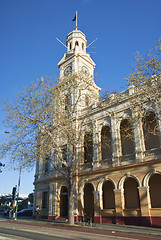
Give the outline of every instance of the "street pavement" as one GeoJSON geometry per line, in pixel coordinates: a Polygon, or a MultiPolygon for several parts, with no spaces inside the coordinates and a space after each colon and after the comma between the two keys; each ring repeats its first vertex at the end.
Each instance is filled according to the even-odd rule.
{"type": "Polygon", "coordinates": [[[56,221],[40,220],[29,218],[22,218],[22,217],[17,220],[13,220],[2,218],[0,218],[0,240],[23,239],[36,239],[40,240],[61,239],[81,239],[85,240],[89,239],[94,240],[114,239],[125,240],[146,240],[161,239],[161,228],[154,228],[135,226],[127,226],[111,224],[96,224],[96,226],[84,226],[83,223],[79,223],[72,226],[69,225],[65,222],[56,221]],[[17,236],[18,234],[19,238],[12,238],[17,236]],[[10,236],[10,238],[6,238],[10,236]]]}

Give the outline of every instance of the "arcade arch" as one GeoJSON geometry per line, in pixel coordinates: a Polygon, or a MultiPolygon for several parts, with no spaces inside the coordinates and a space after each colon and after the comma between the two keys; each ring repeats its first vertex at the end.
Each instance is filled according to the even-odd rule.
{"type": "Polygon", "coordinates": [[[115,202],[114,187],[113,183],[109,180],[108,180],[104,181],[104,182],[102,186],[102,195],[103,205],[103,209],[114,209],[115,207],[115,202]]]}
{"type": "Polygon", "coordinates": [[[125,209],[133,209],[131,208],[135,209],[140,208],[140,203],[138,187],[138,182],[132,177],[127,177],[124,182],[124,197],[125,209]]]}
{"type": "Polygon", "coordinates": [[[94,188],[92,184],[90,183],[85,183],[84,188],[84,214],[86,214],[88,216],[94,216],[94,188]]]}
{"type": "Polygon", "coordinates": [[[161,208],[161,174],[157,173],[155,173],[151,175],[149,179],[149,188],[150,198],[151,204],[151,208],[161,208]]]}

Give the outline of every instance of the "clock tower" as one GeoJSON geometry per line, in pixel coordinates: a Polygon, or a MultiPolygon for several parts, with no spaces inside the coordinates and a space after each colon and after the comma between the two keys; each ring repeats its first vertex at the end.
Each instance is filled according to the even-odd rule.
{"type": "Polygon", "coordinates": [[[69,33],[67,37],[66,44],[67,49],[67,53],[65,53],[63,57],[58,64],[58,66],[60,70],[60,78],[62,78],[65,74],[66,76],[69,72],[73,73],[77,73],[81,71],[82,71],[87,75],[89,74],[93,76],[94,75],[94,71],[95,65],[94,61],[93,61],[88,53],[86,53],[87,43],[86,37],[84,33],[79,30],[76,29],[69,33]]]}
{"type": "MultiPolygon", "coordinates": [[[[99,92],[101,89],[95,84],[94,79],[94,72],[95,64],[88,53],[86,51],[87,46],[87,42],[85,34],[76,28],[76,29],[71,32],[67,35],[66,44],[67,51],[64,55],[63,57],[58,64],[58,66],[60,70],[60,78],[62,78],[69,74],[75,74],[79,73],[84,74],[85,79],[90,79],[90,90],[82,91],[81,94],[85,96],[86,100],[87,98],[87,94],[89,99],[91,100],[87,101],[82,97],[81,105],[83,109],[86,106],[82,103],[85,102],[89,102],[89,105],[99,101],[99,92]]],[[[75,90],[75,92],[78,97],[78,92],[80,89],[75,90]]]]}

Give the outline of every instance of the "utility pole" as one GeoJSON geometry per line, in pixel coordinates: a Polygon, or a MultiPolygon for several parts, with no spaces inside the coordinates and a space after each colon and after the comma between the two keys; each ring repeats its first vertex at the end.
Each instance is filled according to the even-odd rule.
{"type": "Polygon", "coordinates": [[[16,196],[16,192],[17,186],[15,186],[14,188],[13,186],[12,193],[12,207],[13,215],[13,219],[15,219],[15,210],[16,202],[15,204],[16,196]]]}

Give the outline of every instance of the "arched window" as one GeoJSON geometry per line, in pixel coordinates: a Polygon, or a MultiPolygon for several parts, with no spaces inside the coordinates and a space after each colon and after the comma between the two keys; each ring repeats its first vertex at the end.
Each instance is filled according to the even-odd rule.
{"type": "Polygon", "coordinates": [[[75,43],[75,46],[79,46],[79,44],[77,40],[75,43]]]}
{"type": "Polygon", "coordinates": [[[151,208],[161,208],[161,175],[159,174],[154,174],[150,177],[149,182],[149,188],[151,203],[151,208]]]}
{"type": "Polygon", "coordinates": [[[140,208],[140,203],[139,196],[138,185],[137,181],[133,178],[131,177],[129,177],[125,179],[124,186],[124,192],[125,204],[125,208],[140,208]]]}
{"type": "Polygon", "coordinates": [[[143,119],[143,128],[144,136],[145,146],[146,150],[148,150],[159,147],[160,145],[159,135],[157,122],[156,118],[155,113],[151,112],[147,112],[147,113],[143,119]]]}
{"type": "Polygon", "coordinates": [[[69,48],[71,51],[72,47],[72,43],[70,42],[69,48]]]}
{"type": "Polygon", "coordinates": [[[84,50],[84,43],[82,43],[82,50],[84,50]]]}
{"type": "Polygon", "coordinates": [[[84,163],[89,163],[93,161],[93,137],[91,133],[89,132],[85,134],[84,139],[84,163]]]}
{"type": "Polygon", "coordinates": [[[135,152],[135,148],[134,139],[133,131],[131,121],[129,119],[125,119],[121,121],[120,130],[121,139],[122,155],[131,154],[135,152]]]}
{"type": "Polygon", "coordinates": [[[102,188],[103,192],[103,209],[114,209],[115,207],[115,201],[114,190],[114,186],[112,182],[110,181],[105,181],[102,188]]]}
{"type": "Polygon", "coordinates": [[[50,159],[48,156],[46,159],[45,157],[44,164],[44,171],[46,174],[50,171],[49,170],[50,165],[49,167],[50,159]]]}
{"type": "Polygon", "coordinates": [[[71,105],[71,95],[68,93],[65,97],[65,110],[69,112],[71,105]]]}
{"type": "Polygon", "coordinates": [[[111,136],[111,132],[109,127],[108,126],[104,126],[101,131],[101,148],[102,160],[104,160],[112,157],[112,148],[111,144],[112,144],[111,136]]]}
{"type": "Polygon", "coordinates": [[[86,106],[89,106],[90,104],[90,99],[88,95],[86,95],[85,98],[85,102],[86,106]]]}

